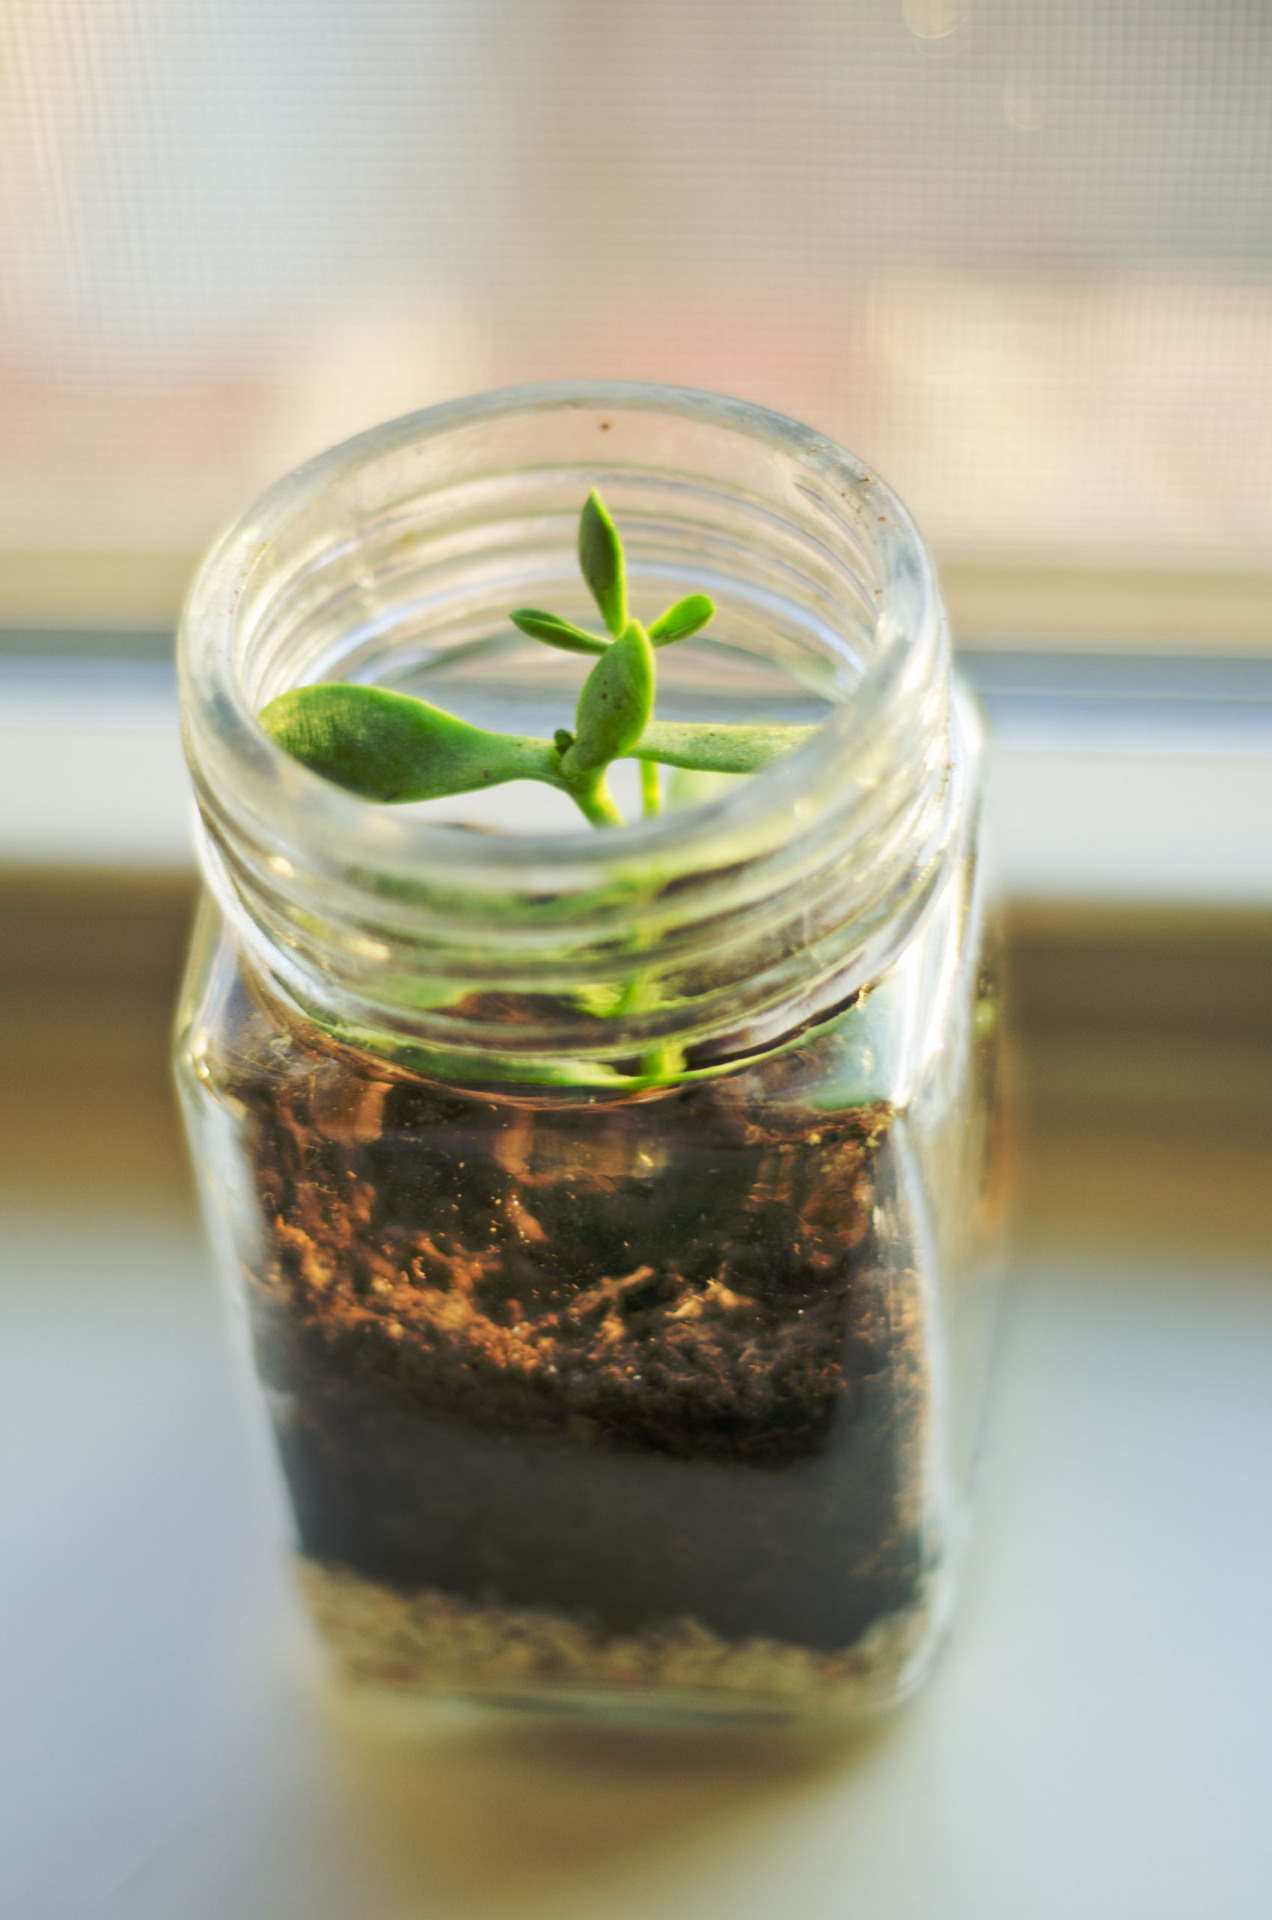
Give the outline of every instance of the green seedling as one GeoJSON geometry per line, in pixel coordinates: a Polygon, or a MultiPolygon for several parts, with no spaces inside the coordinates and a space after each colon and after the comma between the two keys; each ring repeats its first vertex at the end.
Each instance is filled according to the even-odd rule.
{"type": "Polygon", "coordinates": [[[559,728],[551,740],[494,732],[473,726],[421,699],[365,684],[322,683],[283,693],[264,707],[259,720],[280,746],[313,770],[364,798],[383,803],[403,803],[460,794],[523,779],[538,780],[567,794],[594,827],[625,824],[608,785],[608,769],[616,760],[635,757],[641,764],[641,799],[646,818],[662,808],[657,764],[704,773],[752,774],[806,739],[813,729],[804,726],[661,723],[654,718],[656,687],[655,651],[701,631],[715,614],[710,598],[696,593],[675,603],[647,628],[630,616],[622,541],[596,490],[581,511],[578,544],[580,569],[607,631],[599,634],[537,608],[520,608],[509,616],[520,632],[539,643],[596,658],[579,692],[573,729],[559,728]]]}

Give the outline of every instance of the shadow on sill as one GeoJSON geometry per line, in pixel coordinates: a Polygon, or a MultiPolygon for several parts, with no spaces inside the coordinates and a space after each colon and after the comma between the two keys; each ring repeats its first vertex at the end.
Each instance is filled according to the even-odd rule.
{"type": "MultiPolygon", "coordinates": [[[[1266,1246],[1272,1173],[1272,915],[1267,912],[1150,910],[1058,905],[1012,909],[1004,922],[1014,1103],[1013,1214],[1017,1238],[1032,1245],[1111,1244],[1250,1252],[1266,1246]]],[[[173,1103],[167,1058],[170,1022],[195,895],[186,877],[0,873],[0,1013],[6,1071],[0,1084],[0,1194],[169,1211],[192,1206],[189,1174],[173,1103]]]]}

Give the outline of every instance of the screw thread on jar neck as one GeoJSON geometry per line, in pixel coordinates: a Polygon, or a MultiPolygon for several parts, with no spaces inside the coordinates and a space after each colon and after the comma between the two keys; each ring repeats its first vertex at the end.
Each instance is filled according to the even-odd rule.
{"type": "Polygon", "coordinates": [[[248,955],[285,993],[334,1027],[408,1044],[445,1061],[503,1061],[534,1080],[548,1063],[590,1063],[603,1074],[633,1056],[708,1061],[769,1044],[878,978],[914,930],[952,860],[963,811],[962,749],[950,707],[948,638],[923,543],[896,499],[856,460],[806,428],[743,404],[664,388],[608,386],[519,389],[445,406],[373,430],[284,479],[222,540],[201,569],[182,621],[181,664],[186,744],[201,811],[204,872],[248,955]],[[571,578],[578,505],[597,483],[624,532],[634,574],[711,592],[732,648],[783,665],[828,702],[827,721],[806,744],[715,800],[618,830],[481,836],[360,800],[316,777],[277,748],[252,717],[273,694],[318,678],[391,678],[402,664],[494,643],[510,609],[571,578]]]}

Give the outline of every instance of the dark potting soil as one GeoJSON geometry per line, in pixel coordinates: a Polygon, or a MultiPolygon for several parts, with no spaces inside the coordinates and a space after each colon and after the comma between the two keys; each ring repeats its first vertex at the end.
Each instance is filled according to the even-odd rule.
{"type": "Polygon", "coordinates": [[[875,1620],[916,1603],[924,1574],[921,1535],[926,1326],[894,1174],[888,1110],[874,1106],[829,1116],[755,1097],[743,1076],[613,1105],[535,1105],[453,1092],[316,1043],[294,1046],[287,1068],[240,1085],[264,1223],[264,1255],[250,1279],[255,1343],[306,1555],[405,1590],[431,1587],[474,1600],[554,1607],[618,1633],[689,1615],[726,1637],[765,1636],[832,1653],[851,1645],[875,1620]]]}

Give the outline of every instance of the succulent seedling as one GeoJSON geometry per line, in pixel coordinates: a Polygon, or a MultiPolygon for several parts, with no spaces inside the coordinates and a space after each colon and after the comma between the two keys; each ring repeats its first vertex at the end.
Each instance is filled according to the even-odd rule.
{"type": "Polygon", "coordinates": [[[807,737],[812,728],[788,725],[724,725],[658,722],[654,716],[656,685],[655,651],[698,633],[715,616],[712,600],[700,593],[678,600],[647,628],[629,614],[623,541],[595,489],[581,509],[578,542],[580,570],[606,627],[603,635],[536,608],[520,608],[510,615],[513,625],[534,641],[596,659],[578,695],[573,729],[559,728],[551,740],[487,731],[413,696],[359,683],[323,683],[292,690],[273,699],[259,715],[263,727],[292,756],[341,786],[374,802],[403,803],[460,794],[523,779],[537,780],[568,794],[589,822],[600,828],[625,824],[608,785],[608,769],[615,760],[635,757],[641,764],[642,809],[647,817],[661,810],[657,764],[715,773],[752,774],[807,737]]]}

